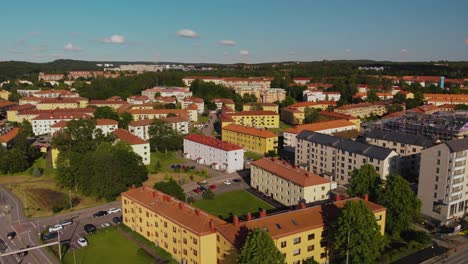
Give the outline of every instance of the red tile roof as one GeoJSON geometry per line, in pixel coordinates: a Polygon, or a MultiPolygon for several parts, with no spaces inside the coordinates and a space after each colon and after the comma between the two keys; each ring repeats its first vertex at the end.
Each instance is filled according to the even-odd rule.
{"type": "Polygon", "coordinates": [[[335,110],[346,110],[360,108],[364,108],[378,106],[384,107],[384,105],[383,104],[373,103],[360,103],[356,104],[352,104],[344,105],[340,107],[335,108],[335,110]]]}
{"type": "Polygon", "coordinates": [[[279,114],[273,111],[254,110],[253,110],[251,111],[243,111],[235,113],[229,114],[232,116],[251,116],[258,115],[256,116],[265,115],[277,115],[279,114]]]}
{"type": "Polygon", "coordinates": [[[122,129],[117,129],[113,131],[113,133],[118,139],[126,142],[130,144],[131,145],[145,144],[148,143],[148,142],[132,134],[126,130],[122,129]]]}
{"type": "Polygon", "coordinates": [[[201,98],[193,97],[187,97],[189,98],[184,98],[183,101],[188,102],[198,103],[202,103],[205,101],[201,98]]]}
{"type": "Polygon", "coordinates": [[[60,121],[50,126],[50,128],[65,128],[67,125],[67,121],[63,120],[61,121],[60,121]]]}
{"type": "Polygon", "coordinates": [[[299,125],[293,127],[287,128],[284,132],[295,134],[298,134],[304,130],[313,131],[315,132],[324,130],[329,129],[344,127],[351,126],[356,126],[355,124],[351,122],[344,119],[336,119],[338,120],[333,120],[314,123],[299,125]]]}
{"type": "Polygon", "coordinates": [[[96,125],[100,126],[111,125],[118,125],[118,121],[110,119],[96,119],[96,125]]]}
{"type": "Polygon", "coordinates": [[[188,140],[215,148],[220,149],[226,151],[240,150],[244,148],[240,146],[235,144],[223,141],[212,137],[208,137],[203,135],[197,134],[192,134],[185,136],[184,140],[188,140]]]}
{"type": "Polygon", "coordinates": [[[9,107],[15,106],[17,104],[16,102],[12,102],[7,100],[0,100],[0,108],[9,107]]]}
{"type": "Polygon", "coordinates": [[[91,105],[114,105],[118,104],[122,105],[126,104],[126,102],[122,100],[123,101],[117,100],[90,100],[88,104],[91,105]]]}
{"type": "Polygon", "coordinates": [[[69,120],[72,119],[91,118],[91,116],[85,113],[78,113],[65,112],[61,113],[57,113],[41,114],[34,118],[32,119],[35,120],[40,120],[59,119],[69,120]]]}
{"type": "Polygon", "coordinates": [[[251,162],[252,165],[277,176],[286,180],[294,183],[299,186],[304,187],[313,186],[322,184],[326,184],[330,183],[330,181],[320,176],[299,168],[291,165],[285,161],[283,161],[277,158],[265,158],[251,162]]]}
{"type": "Polygon", "coordinates": [[[222,130],[237,132],[239,133],[251,135],[256,137],[269,138],[277,137],[278,136],[274,133],[268,130],[264,129],[260,129],[233,124],[229,124],[229,125],[223,127],[222,130]]]}
{"type": "Polygon", "coordinates": [[[29,104],[24,104],[22,105],[17,105],[9,108],[8,111],[19,111],[35,109],[36,107],[35,105],[29,104]]]}
{"type": "Polygon", "coordinates": [[[15,127],[8,132],[4,134],[0,135],[0,142],[3,143],[7,143],[14,139],[19,133],[19,128],[15,127]]]}
{"type": "Polygon", "coordinates": [[[319,101],[315,102],[298,102],[291,105],[288,107],[296,107],[294,108],[303,107],[309,107],[317,105],[336,105],[336,102],[334,101],[319,101]]]}
{"type": "Polygon", "coordinates": [[[234,104],[234,101],[232,99],[226,98],[215,98],[211,101],[216,102],[220,102],[224,104],[234,104]]]}
{"type": "Polygon", "coordinates": [[[351,115],[343,114],[338,113],[329,111],[322,111],[318,114],[325,116],[334,118],[339,119],[343,119],[347,120],[358,119],[357,117],[351,115]]]}

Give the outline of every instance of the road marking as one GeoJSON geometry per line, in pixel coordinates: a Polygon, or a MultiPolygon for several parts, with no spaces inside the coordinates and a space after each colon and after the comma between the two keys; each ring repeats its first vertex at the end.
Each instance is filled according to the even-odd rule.
{"type": "Polygon", "coordinates": [[[20,218],[18,204],[15,200],[9,193],[8,190],[7,192],[5,188],[4,191],[10,199],[11,200],[12,200],[15,205],[15,209],[17,213],[17,221],[20,222],[20,218]]]}
{"type": "MultiPolygon", "coordinates": [[[[49,259],[49,258],[45,256],[45,255],[41,249],[38,250],[41,254],[48,262],[48,263],[52,264],[52,263],[49,259]]],[[[34,243],[31,238],[30,233],[28,233],[29,240],[30,240],[33,245],[34,243]]]]}

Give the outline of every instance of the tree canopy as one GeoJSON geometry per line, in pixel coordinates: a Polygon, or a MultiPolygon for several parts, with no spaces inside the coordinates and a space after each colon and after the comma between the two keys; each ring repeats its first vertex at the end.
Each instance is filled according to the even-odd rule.
{"type": "Polygon", "coordinates": [[[156,119],[150,127],[148,132],[151,138],[149,139],[151,151],[165,151],[176,150],[181,149],[183,144],[183,140],[182,136],[176,131],[166,122],[164,120],[156,119]]]}
{"type": "Polygon", "coordinates": [[[237,263],[242,264],[286,264],[284,255],[280,252],[273,242],[271,236],[265,231],[257,228],[252,231],[248,234],[243,246],[242,247],[238,258],[237,263]]]}
{"type": "Polygon", "coordinates": [[[154,188],[162,192],[170,195],[184,202],[186,198],[185,193],[182,187],[172,178],[171,178],[167,181],[163,181],[155,183],[154,188]]]}
{"type": "Polygon", "coordinates": [[[37,159],[41,156],[39,149],[32,147],[27,138],[29,133],[30,133],[28,127],[30,127],[29,122],[27,123],[22,123],[19,127],[25,127],[25,129],[20,128],[20,131],[17,136],[13,140],[9,149],[4,149],[0,144],[0,173],[6,174],[7,173],[14,173],[21,172],[29,168],[34,162],[37,159]]]}
{"type": "Polygon", "coordinates": [[[310,107],[305,107],[304,112],[304,124],[315,123],[313,122],[318,122],[320,118],[319,111],[320,110],[310,107]]]}
{"type": "Polygon", "coordinates": [[[368,194],[372,200],[376,200],[376,195],[379,189],[381,182],[380,174],[376,171],[374,166],[370,164],[365,164],[358,169],[354,169],[351,174],[350,186],[347,191],[351,195],[360,197],[366,194],[368,194]]]}

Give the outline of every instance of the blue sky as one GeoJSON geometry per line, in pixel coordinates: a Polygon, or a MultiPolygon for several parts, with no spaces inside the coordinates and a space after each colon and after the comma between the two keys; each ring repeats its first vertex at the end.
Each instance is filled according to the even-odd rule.
{"type": "Polygon", "coordinates": [[[390,1],[368,0],[216,0],[185,0],[78,0],[74,1],[58,0],[2,0],[0,7],[0,60],[20,60],[42,62],[61,58],[114,61],[123,60],[233,63],[238,62],[261,62],[295,60],[305,61],[329,59],[364,59],[406,61],[451,60],[468,60],[468,0],[394,0],[390,1]]]}

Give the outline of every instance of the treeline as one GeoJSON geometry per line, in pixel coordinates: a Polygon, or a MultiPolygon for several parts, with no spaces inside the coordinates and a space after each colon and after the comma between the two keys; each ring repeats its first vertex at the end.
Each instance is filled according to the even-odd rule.
{"type": "Polygon", "coordinates": [[[112,135],[103,135],[100,130],[96,130],[94,120],[72,120],[67,123],[67,128],[54,138],[52,143],[59,151],[57,162],[57,179],[60,186],[76,189],[85,195],[99,198],[103,198],[109,201],[113,200],[122,192],[128,189],[132,184],[141,185],[147,178],[147,169],[143,164],[140,156],[134,153],[129,145],[124,142],[113,143],[115,139],[112,135]]]}

